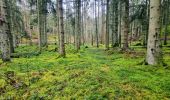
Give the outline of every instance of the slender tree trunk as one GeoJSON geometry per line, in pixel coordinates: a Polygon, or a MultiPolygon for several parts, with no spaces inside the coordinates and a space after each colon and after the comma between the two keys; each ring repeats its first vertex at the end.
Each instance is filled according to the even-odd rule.
{"type": "MultiPolygon", "coordinates": [[[[149,22],[150,10],[150,0],[146,0],[148,1],[147,12],[147,18],[146,16],[147,20],[147,24],[146,35],[146,42],[147,40],[148,42],[149,29],[149,22]]],[[[147,42],[146,43],[147,46],[147,42]]]]}
{"type": "Polygon", "coordinates": [[[118,12],[119,10],[118,17],[118,30],[119,44],[120,48],[121,46],[121,36],[122,30],[121,32],[122,26],[122,15],[121,11],[122,13],[121,5],[121,1],[119,1],[118,4],[118,12]]]}
{"type": "Polygon", "coordinates": [[[104,0],[101,0],[101,4],[102,16],[102,21],[101,34],[101,44],[104,44],[105,38],[105,34],[104,30],[105,26],[105,19],[104,14],[105,10],[104,7],[105,9],[104,4],[104,0]]]}
{"type": "Polygon", "coordinates": [[[160,9],[161,5],[161,0],[150,0],[150,14],[149,29],[149,34],[148,39],[147,50],[146,63],[152,65],[157,65],[162,64],[162,56],[160,48],[160,35],[161,19],[160,21],[161,13],[161,7],[160,9]]]}
{"type": "Polygon", "coordinates": [[[106,31],[105,42],[105,46],[106,50],[109,50],[109,0],[107,0],[107,9],[106,22],[106,31]]]}
{"type": "Polygon", "coordinates": [[[99,41],[100,38],[99,39],[100,36],[100,30],[99,32],[100,26],[100,0],[98,2],[98,16],[97,17],[98,21],[96,22],[98,22],[97,26],[98,24],[97,32],[98,30],[98,36],[97,34],[98,38],[97,36],[98,40],[98,48],[100,45],[99,46],[100,42],[100,39],[99,41]]]}
{"type": "Polygon", "coordinates": [[[81,44],[84,45],[85,43],[85,36],[83,35],[85,35],[84,22],[84,13],[85,9],[84,11],[84,5],[85,5],[83,1],[82,3],[82,8],[81,6],[82,11],[81,16],[81,40],[82,38],[81,44]]]}
{"type": "Polygon", "coordinates": [[[115,20],[114,18],[115,22],[115,32],[114,30],[115,38],[114,47],[118,47],[119,46],[119,42],[118,29],[118,15],[119,17],[118,12],[118,1],[116,0],[115,3],[115,8],[114,6],[115,12],[115,20]]]}
{"type": "MultiPolygon", "coordinates": [[[[28,28],[29,38],[29,45],[32,46],[32,30],[31,19],[27,20],[30,22],[28,22],[29,24],[28,28]]],[[[31,10],[29,13],[29,17],[32,17],[32,12],[30,12],[33,10],[31,5],[29,8],[31,10]]],[[[26,2],[26,5],[28,5],[28,2],[26,2]]]]}
{"type": "Polygon", "coordinates": [[[76,40],[75,29],[75,25],[73,28],[73,33],[74,37],[73,35],[74,44],[75,46],[76,40]]]}
{"type": "Polygon", "coordinates": [[[168,31],[169,17],[169,0],[166,2],[165,13],[166,13],[165,16],[166,21],[165,22],[165,26],[164,39],[164,45],[167,45],[167,41],[168,31]]]}
{"type": "Polygon", "coordinates": [[[41,0],[37,0],[37,11],[38,15],[37,13],[38,17],[38,26],[39,40],[39,49],[41,52],[41,48],[42,44],[40,43],[42,43],[41,30],[41,23],[40,25],[41,21],[40,19],[42,18],[40,18],[41,16],[40,12],[41,14],[40,9],[41,4],[40,6],[41,0]]]}
{"type": "Polygon", "coordinates": [[[59,22],[59,13],[58,0],[56,0],[56,5],[57,17],[57,31],[58,43],[58,48],[60,44],[60,29],[59,25],[60,27],[59,22]]]}
{"type": "Polygon", "coordinates": [[[91,36],[91,44],[93,47],[93,33],[91,36]]]}
{"type": "Polygon", "coordinates": [[[146,18],[143,23],[144,28],[142,29],[146,30],[144,32],[143,45],[145,48],[147,44],[147,37],[148,33],[149,21],[149,0],[146,0],[145,5],[146,3],[146,18]]]}
{"type": "Polygon", "coordinates": [[[98,49],[99,47],[98,34],[98,30],[97,17],[97,10],[96,12],[97,8],[96,5],[97,7],[96,0],[95,1],[95,24],[96,32],[95,30],[96,34],[96,45],[98,49]]]}
{"type": "Polygon", "coordinates": [[[86,25],[87,19],[87,15],[86,17],[87,13],[87,2],[88,4],[87,0],[86,3],[84,5],[84,43],[88,42],[87,41],[87,25],[86,27],[87,23],[86,25]]]}
{"type": "Polygon", "coordinates": [[[111,8],[111,12],[110,16],[111,20],[110,18],[111,22],[111,37],[112,45],[111,43],[112,48],[114,48],[115,38],[115,1],[114,0],[110,2],[112,3],[110,4],[111,8]]]}
{"type": "Polygon", "coordinates": [[[59,19],[60,31],[60,50],[59,51],[60,57],[65,57],[66,55],[65,50],[64,37],[64,27],[63,14],[63,0],[58,0],[59,2],[58,3],[59,11],[59,15],[60,21],[59,19]]]}
{"type": "Polygon", "coordinates": [[[43,47],[44,47],[48,45],[47,42],[47,37],[48,39],[47,34],[47,0],[43,0],[43,20],[42,18],[43,22],[43,30],[44,28],[43,33],[43,40],[44,38],[43,47]]]}
{"type": "Polygon", "coordinates": [[[76,8],[76,47],[77,53],[80,49],[81,37],[81,0],[75,0],[77,1],[76,4],[77,5],[76,8]]]}
{"type": "Polygon", "coordinates": [[[74,7],[74,14],[75,12],[74,17],[75,15],[74,20],[73,33],[74,37],[73,35],[74,40],[74,44],[75,48],[76,46],[77,41],[76,43],[77,39],[76,41],[77,35],[76,37],[77,33],[76,35],[77,29],[76,28],[77,24],[76,20],[77,21],[76,17],[77,19],[77,3],[76,5],[77,1],[75,0],[74,1],[73,5],[74,7]]]}

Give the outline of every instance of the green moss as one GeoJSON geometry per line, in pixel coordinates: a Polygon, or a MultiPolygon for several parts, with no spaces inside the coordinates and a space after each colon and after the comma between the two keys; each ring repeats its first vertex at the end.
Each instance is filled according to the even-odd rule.
{"type": "MultiPolygon", "coordinates": [[[[170,70],[168,69],[157,67],[142,65],[138,64],[144,60],[145,56],[145,49],[138,47],[134,48],[135,52],[122,54],[119,52],[113,52],[109,53],[102,49],[98,49],[91,47],[87,48],[83,47],[82,48],[79,53],[75,53],[73,45],[66,45],[67,57],[65,58],[57,58],[58,52],[52,51],[55,47],[54,45],[50,45],[46,51],[44,50],[40,55],[36,56],[31,56],[28,58],[20,57],[22,58],[14,58],[11,63],[0,63],[0,88],[5,88],[0,94],[0,99],[51,99],[59,100],[72,99],[100,100],[121,99],[154,99],[152,100],[161,99],[169,99],[170,91],[170,70]],[[8,71],[14,71],[15,75],[14,80],[20,83],[22,82],[26,84],[26,87],[17,89],[12,85],[5,81],[7,78],[4,73],[8,71]]],[[[36,46],[31,47],[27,46],[24,46],[17,48],[16,52],[37,52],[36,46]]],[[[167,53],[164,56],[165,63],[170,64],[169,62],[170,58],[169,54],[170,50],[169,48],[163,48],[164,53],[167,53]]]]}
{"type": "Polygon", "coordinates": [[[4,88],[5,86],[6,85],[7,85],[6,81],[2,79],[0,79],[0,89],[4,88]]]}

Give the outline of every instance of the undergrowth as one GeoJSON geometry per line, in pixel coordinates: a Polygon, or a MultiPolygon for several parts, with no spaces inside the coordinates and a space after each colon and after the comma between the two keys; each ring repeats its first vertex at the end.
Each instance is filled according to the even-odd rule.
{"type": "MultiPolygon", "coordinates": [[[[116,51],[106,51],[103,49],[98,49],[91,47],[87,48],[83,47],[82,48],[79,53],[76,53],[74,46],[68,45],[66,48],[67,54],[67,58],[57,58],[58,53],[52,50],[56,48],[53,44],[53,46],[49,46],[47,50],[42,51],[39,55],[26,56],[22,56],[18,58],[13,58],[11,63],[3,63],[0,60],[0,99],[12,99],[45,100],[52,100],[50,99],[59,100],[79,99],[92,100],[129,99],[138,99],[161,100],[170,99],[170,70],[161,67],[157,67],[145,65],[139,65],[139,63],[143,61],[145,56],[145,48],[135,48],[133,52],[123,53],[116,51]]],[[[30,46],[22,46],[16,49],[16,53],[30,53],[37,52],[37,46],[28,47],[30,46]]],[[[165,53],[164,58],[166,63],[170,66],[170,48],[164,48],[165,53]]]]}

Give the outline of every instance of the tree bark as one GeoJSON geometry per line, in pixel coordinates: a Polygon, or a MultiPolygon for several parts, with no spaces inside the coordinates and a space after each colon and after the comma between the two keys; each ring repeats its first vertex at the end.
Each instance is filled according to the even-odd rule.
{"type": "Polygon", "coordinates": [[[111,24],[111,43],[112,41],[111,45],[113,49],[114,48],[115,38],[115,27],[116,29],[115,24],[115,16],[116,18],[115,13],[115,1],[113,0],[110,5],[111,5],[111,12],[110,16],[111,24]]]}
{"type": "Polygon", "coordinates": [[[102,20],[101,33],[101,44],[104,44],[105,38],[104,30],[105,24],[105,19],[104,14],[105,10],[104,7],[105,9],[104,4],[104,0],[101,0],[101,6],[102,16],[102,20]]]}
{"type": "Polygon", "coordinates": [[[121,25],[122,23],[121,30],[121,41],[122,47],[124,50],[128,49],[128,40],[129,26],[129,0],[123,0],[122,3],[122,14],[121,18],[122,16],[121,23],[122,21],[121,25]]]}
{"type": "Polygon", "coordinates": [[[64,37],[64,28],[63,15],[63,0],[59,0],[58,4],[59,10],[59,15],[60,21],[59,19],[60,31],[60,50],[59,51],[60,57],[65,57],[66,55],[65,50],[64,37]]]}
{"type": "Polygon", "coordinates": [[[166,2],[165,11],[165,18],[166,22],[165,20],[165,26],[164,39],[164,45],[167,45],[167,41],[168,31],[169,17],[169,0],[166,2]]]}
{"type": "Polygon", "coordinates": [[[115,20],[114,18],[115,22],[115,28],[114,32],[115,36],[114,47],[118,47],[119,46],[119,42],[118,29],[118,15],[119,17],[118,12],[118,1],[116,0],[115,3],[115,8],[114,6],[115,12],[115,20]]]}
{"type": "Polygon", "coordinates": [[[76,0],[76,29],[75,27],[76,31],[76,51],[78,52],[80,50],[81,36],[81,0],[76,0]]]}
{"type": "Polygon", "coordinates": [[[107,0],[107,8],[106,21],[106,28],[105,41],[105,46],[106,50],[109,50],[109,0],[107,0]]]}
{"type": "Polygon", "coordinates": [[[7,22],[8,31],[7,29],[8,33],[7,31],[8,35],[10,48],[10,52],[13,53],[14,53],[14,49],[13,40],[13,36],[11,30],[12,23],[11,16],[12,16],[11,13],[11,8],[12,4],[7,0],[5,0],[4,3],[5,7],[6,6],[10,8],[6,9],[6,15],[7,13],[6,18],[6,19],[8,23],[7,22]]]}
{"type": "Polygon", "coordinates": [[[8,15],[7,10],[7,6],[5,4],[6,1],[5,0],[1,0],[0,3],[0,9],[1,7],[0,16],[0,43],[2,55],[2,59],[4,62],[12,60],[10,58],[10,53],[11,55],[10,50],[9,37],[8,33],[9,35],[8,31],[9,33],[7,15],[8,17],[7,13],[8,15]]]}
{"type": "Polygon", "coordinates": [[[161,19],[160,21],[161,13],[161,7],[160,9],[161,5],[161,0],[150,0],[150,14],[149,29],[149,34],[148,39],[147,50],[146,63],[150,65],[158,65],[162,64],[162,54],[160,48],[160,35],[161,19]]]}
{"type": "Polygon", "coordinates": [[[39,42],[40,52],[42,48],[43,47],[47,46],[47,40],[46,25],[46,15],[47,5],[47,1],[45,0],[38,0],[37,2],[38,16],[38,20],[39,34],[39,42]]]}
{"type": "Polygon", "coordinates": [[[143,46],[146,47],[147,43],[148,32],[149,22],[149,0],[147,0],[145,1],[146,9],[146,16],[145,14],[146,17],[143,22],[142,25],[143,23],[144,29],[143,27],[144,33],[144,34],[143,38],[144,36],[143,41],[143,46]]]}
{"type": "Polygon", "coordinates": [[[97,9],[96,5],[97,7],[96,0],[95,1],[95,24],[96,32],[95,30],[96,34],[96,47],[99,48],[99,44],[98,33],[98,29],[97,16],[97,11],[96,11],[97,9]]]}

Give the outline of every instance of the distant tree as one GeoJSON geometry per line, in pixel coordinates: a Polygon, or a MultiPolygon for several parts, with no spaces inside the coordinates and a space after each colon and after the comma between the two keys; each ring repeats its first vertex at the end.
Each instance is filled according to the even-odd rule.
{"type": "Polygon", "coordinates": [[[76,0],[76,4],[75,2],[76,6],[76,18],[75,22],[76,26],[75,24],[76,28],[75,29],[76,31],[75,30],[76,34],[75,32],[76,35],[76,50],[79,51],[80,50],[81,40],[81,0],[76,0]]]}
{"type": "MultiPolygon", "coordinates": [[[[98,24],[97,11],[97,3],[96,5],[97,0],[95,0],[95,26],[96,38],[96,45],[98,49],[99,45],[99,42],[98,33],[99,35],[98,30],[98,24]]],[[[98,0],[98,2],[99,2],[99,1],[98,0]]]]}
{"type": "Polygon", "coordinates": [[[164,1],[165,3],[164,11],[165,15],[165,26],[164,39],[164,45],[167,45],[167,41],[168,31],[169,19],[170,5],[170,0],[166,0],[164,1]]]}
{"type": "Polygon", "coordinates": [[[37,0],[37,6],[38,16],[38,20],[39,34],[39,42],[40,52],[42,48],[43,47],[47,46],[47,28],[46,30],[47,26],[46,28],[47,21],[46,23],[47,19],[46,20],[47,15],[46,17],[47,11],[47,0],[37,0]]]}
{"type": "Polygon", "coordinates": [[[65,49],[64,36],[64,27],[63,14],[63,0],[58,0],[59,14],[58,12],[59,16],[58,14],[59,18],[59,22],[60,32],[60,43],[59,48],[60,46],[59,51],[60,57],[65,57],[66,56],[65,49]]]}
{"type": "Polygon", "coordinates": [[[119,41],[118,39],[120,48],[121,46],[121,35],[122,31],[121,28],[122,30],[121,26],[122,20],[121,21],[122,17],[122,14],[121,11],[122,13],[121,4],[122,3],[121,0],[119,0],[118,5],[118,33],[119,41]]]}
{"type": "Polygon", "coordinates": [[[118,12],[118,0],[112,0],[110,7],[111,5],[111,20],[112,34],[112,47],[118,47],[119,45],[118,29],[118,15],[119,17],[118,12]]]}
{"type": "Polygon", "coordinates": [[[149,3],[150,0],[145,0],[145,8],[143,8],[145,12],[145,16],[144,14],[145,18],[144,16],[143,19],[142,23],[144,28],[144,33],[143,44],[146,48],[147,41],[148,39],[148,35],[149,23],[149,5],[150,1],[149,3]]]}
{"type": "Polygon", "coordinates": [[[110,0],[107,0],[107,8],[106,21],[106,28],[105,41],[105,46],[106,50],[109,50],[109,4],[110,0]]]}
{"type": "Polygon", "coordinates": [[[101,44],[104,44],[105,37],[104,39],[105,35],[104,33],[106,32],[104,32],[105,24],[105,15],[104,17],[105,13],[105,9],[103,8],[105,8],[104,1],[106,0],[101,0],[101,8],[102,16],[101,14],[102,19],[101,32],[101,44]]]}
{"type": "Polygon", "coordinates": [[[114,34],[114,47],[118,47],[119,46],[119,42],[118,29],[118,15],[119,17],[118,12],[118,5],[119,1],[117,0],[115,0],[114,7],[115,11],[114,9],[115,13],[114,11],[115,15],[115,17],[114,18],[115,21],[114,24],[115,22],[114,26],[115,24],[114,28],[115,26],[114,32],[115,36],[114,34]]]}

